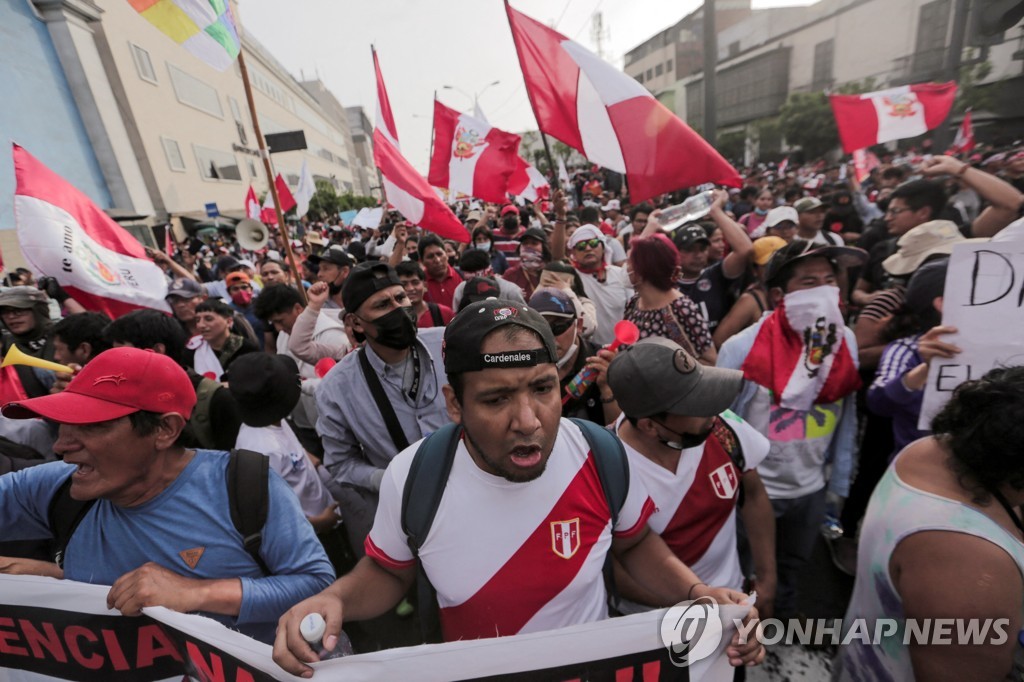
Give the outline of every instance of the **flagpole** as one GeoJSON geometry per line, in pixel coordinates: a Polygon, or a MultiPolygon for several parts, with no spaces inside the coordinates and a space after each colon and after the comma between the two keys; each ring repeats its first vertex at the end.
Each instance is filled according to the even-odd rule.
{"type": "Polygon", "coordinates": [[[269,191],[274,202],[278,225],[279,236],[282,242],[288,263],[304,306],[307,305],[306,293],[302,283],[302,278],[296,264],[295,257],[291,247],[288,230],[284,218],[274,176],[269,153],[261,131],[247,69],[240,44],[237,59],[255,134],[268,181],[269,191]]]}

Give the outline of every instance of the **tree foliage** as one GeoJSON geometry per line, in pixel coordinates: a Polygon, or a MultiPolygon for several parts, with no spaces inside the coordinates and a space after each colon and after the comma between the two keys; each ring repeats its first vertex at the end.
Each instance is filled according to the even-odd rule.
{"type": "MultiPolygon", "coordinates": [[[[795,92],[790,94],[780,111],[779,126],[789,145],[800,146],[806,158],[816,158],[824,155],[840,144],[834,117],[826,92],[795,92]]],[[[836,94],[858,94],[875,89],[874,79],[870,78],[864,81],[855,81],[836,88],[836,94]]]]}
{"type": "Polygon", "coordinates": [[[992,111],[996,110],[999,93],[1000,83],[982,84],[985,79],[990,75],[993,69],[991,62],[987,61],[981,61],[962,66],[959,75],[958,88],[954,108],[954,113],[962,113],[969,108],[975,111],[987,110],[992,111]]]}
{"type": "Polygon", "coordinates": [[[347,193],[339,195],[332,184],[326,180],[319,179],[315,181],[316,190],[310,201],[308,216],[310,220],[319,220],[336,217],[339,213],[343,211],[376,206],[378,201],[372,197],[368,197],[347,193]]]}

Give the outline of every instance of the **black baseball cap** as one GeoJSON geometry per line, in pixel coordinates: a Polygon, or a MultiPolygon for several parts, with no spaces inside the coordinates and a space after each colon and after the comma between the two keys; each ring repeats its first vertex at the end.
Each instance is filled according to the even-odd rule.
{"type": "Polygon", "coordinates": [[[743,372],[736,370],[704,366],[675,342],[661,337],[649,337],[632,345],[621,348],[609,365],[607,379],[618,404],[627,417],[642,418],[663,413],[694,417],[708,417],[715,416],[727,409],[739,394],[743,384],[743,372]]]}
{"type": "Polygon", "coordinates": [[[297,364],[291,357],[282,354],[248,353],[233,361],[225,377],[230,391],[238,406],[243,422],[251,427],[265,427],[286,418],[296,406],[301,396],[301,382],[297,364]]]}
{"type": "Polygon", "coordinates": [[[801,260],[814,257],[823,257],[828,259],[835,268],[862,265],[867,261],[868,253],[862,249],[854,247],[819,244],[807,240],[795,239],[790,244],[777,250],[767,264],[765,275],[765,282],[769,287],[776,286],[787,268],[801,260]]]}
{"type": "Polygon", "coordinates": [[[449,375],[495,368],[532,367],[541,364],[554,364],[558,356],[554,337],[549,323],[534,310],[525,304],[502,299],[488,299],[462,308],[448,325],[444,333],[443,354],[445,370],[449,375]],[[491,332],[507,325],[516,325],[532,331],[541,337],[542,343],[540,347],[528,350],[494,354],[486,354],[479,352],[484,340],[491,332]]]}
{"type": "Polygon", "coordinates": [[[306,260],[318,266],[321,262],[328,262],[343,267],[353,267],[356,263],[352,256],[341,245],[333,245],[319,255],[310,255],[306,260]]]}
{"type": "Polygon", "coordinates": [[[497,299],[501,297],[501,290],[495,278],[478,276],[467,280],[464,286],[462,298],[459,307],[459,311],[468,305],[489,299],[497,299]]]}
{"type": "Polygon", "coordinates": [[[687,248],[697,243],[702,241],[710,245],[710,242],[707,233],[699,224],[694,223],[690,223],[679,228],[674,235],[673,240],[677,248],[687,248]]]}
{"type": "Polygon", "coordinates": [[[342,291],[342,303],[347,313],[355,313],[365,300],[377,292],[395,285],[401,286],[401,281],[393,267],[385,263],[377,261],[364,263],[356,266],[345,280],[342,291]]]}

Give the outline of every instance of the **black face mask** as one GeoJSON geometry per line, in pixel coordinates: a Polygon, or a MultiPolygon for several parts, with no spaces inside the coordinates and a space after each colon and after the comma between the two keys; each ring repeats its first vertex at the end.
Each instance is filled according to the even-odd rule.
{"type": "Polygon", "coordinates": [[[328,283],[329,295],[332,297],[337,296],[342,290],[343,284],[328,283]]]}
{"type": "Polygon", "coordinates": [[[712,431],[711,427],[701,434],[685,433],[679,433],[674,431],[661,422],[655,422],[674,435],[678,437],[678,440],[670,441],[658,438],[659,442],[666,447],[675,450],[683,450],[693,448],[702,444],[708,439],[712,431]]]}
{"type": "Polygon", "coordinates": [[[416,340],[417,330],[411,307],[400,307],[372,321],[371,324],[376,328],[377,336],[373,340],[386,347],[398,350],[403,350],[411,347],[416,340]]]}

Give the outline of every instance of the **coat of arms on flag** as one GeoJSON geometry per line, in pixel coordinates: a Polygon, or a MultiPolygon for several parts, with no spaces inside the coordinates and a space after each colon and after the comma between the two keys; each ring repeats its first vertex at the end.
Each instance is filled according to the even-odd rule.
{"type": "Polygon", "coordinates": [[[573,557],[580,547],[580,522],[578,517],[570,520],[551,522],[552,545],[552,549],[556,555],[564,559],[569,559],[573,557]]]}
{"type": "Polygon", "coordinates": [[[727,462],[709,474],[709,478],[716,496],[722,499],[731,500],[735,495],[738,488],[738,479],[735,468],[731,462],[727,462]]]}

